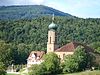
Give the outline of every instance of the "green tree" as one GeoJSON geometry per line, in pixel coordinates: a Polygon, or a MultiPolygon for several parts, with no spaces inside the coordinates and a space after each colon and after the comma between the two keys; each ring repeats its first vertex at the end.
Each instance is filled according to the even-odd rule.
{"type": "Polygon", "coordinates": [[[79,68],[80,71],[86,68],[88,61],[89,63],[88,58],[91,58],[88,56],[88,52],[87,54],[85,50],[82,46],[80,46],[75,49],[76,51],[75,50],[73,57],[74,55],[75,60],[78,64],[79,68]]]}
{"type": "Polygon", "coordinates": [[[78,69],[79,68],[78,64],[72,55],[65,57],[64,67],[63,71],[66,72],[76,72],[78,69]]]}
{"type": "Polygon", "coordinates": [[[19,64],[26,64],[26,61],[28,57],[29,53],[29,49],[27,45],[23,43],[19,44],[18,44],[17,48],[18,47],[17,49],[18,53],[18,57],[20,58],[16,59],[19,61],[19,64]]]}
{"type": "Polygon", "coordinates": [[[95,42],[90,45],[94,50],[95,48],[95,52],[100,53],[100,42],[95,42]]]}
{"type": "Polygon", "coordinates": [[[12,59],[11,54],[12,53],[10,44],[5,43],[4,41],[0,41],[0,62],[2,62],[7,66],[10,64],[12,59]]]}
{"type": "Polygon", "coordinates": [[[44,64],[46,68],[46,72],[49,74],[55,74],[59,72],[60,68],[60,60],[56,54],[54,53],[47,53],[47,54],[43,56],[44,62],[41,64],[44,64]]]}
{"type": "Polygon", "coordinates": [[[2,63],[4,62],[0,62],[0,75],[6,75],[6,68],[4,64],[2,63]]]}
{"type": "Polygon", "coordinates": [[[75,72],[85,70],[83,69],[87,68],[88,65],[91,65],[89,64],[93,62],[91,60],[93,59],[90,57],[91,56],[87,54],[89,53],[86,53],[85,49],[82,47],[80,46],[76,48],[74,54],[70,56],[66,56],[65,60],[65,64],[64,71],[71,72],[75,72]]]}

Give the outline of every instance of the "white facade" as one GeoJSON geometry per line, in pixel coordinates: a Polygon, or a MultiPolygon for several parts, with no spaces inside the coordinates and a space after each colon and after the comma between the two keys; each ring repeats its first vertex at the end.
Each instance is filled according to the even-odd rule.
{"type": "Polygon", "coordinates": [[[40,57],[35,56],[35,54],[32,54],[28,57],[27,62],[27,67],[31,67],[31,65],[35,64],[39,64],[43,62],[42,58],[41,60],[40,57]]]}

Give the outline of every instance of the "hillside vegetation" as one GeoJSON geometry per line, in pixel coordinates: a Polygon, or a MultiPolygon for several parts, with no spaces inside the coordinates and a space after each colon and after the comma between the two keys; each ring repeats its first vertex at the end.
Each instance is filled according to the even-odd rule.
{"type": "MultiPolygon", "coordinates": [[[[15,64],[22,63],[26,63],[26,60],[29,54],[32,50],[42,50],[46,51],[47,40],[48,26],[51,22],[51,17],[41,17],[31,20],[24,20],[26,19],[20,20],[5,21],[1,20],[0,23],[0,44],[5,48],[0,48],[1,52],[3,49],[5,54],[5,50],[6,48],[8,52],[9,51],[13,52],[13,54],[11,54],[11,56],[8,61],[11,59],[13,63],[17,63],[15,64]]],[[[64,17],[55,17],[55,24],[59,25],[58,26],[57,33],[57,41],[60,46],[67,44],[68,42],[75,41],[89,45],[94,48],[99,50],[97,51],[100,52],[100,23],[100,19],[85,19],[77,18],[71,19],[64,17]],[[94,45],[93,47],[93,43],[94,43],[98,44],[96,46],[94,45]]],[[[1,54],[3,54],[2,51],[1,54]]],[[[6,59],[6,56],[5,57],[6,59]]]]}
{"type": "Polygon", "coordinates": [[[67,13],[62,12],[58,10],[45,6],[41,5],[30,5],[24,6],[26,5],[22,6],[0,6],[0,19],[7,20],[11,20],[15,19],[13,20],[24,19],[29,19],[36,18],[40,16],[47,16],[53,14],[54,12],[56,16],[65,16],[73,18],[73,16],[67,13]]]}
{"type": "MultiPolygon", "coordinates": [[[[9,43],[13,43],[20,44],[18,43],[31,44],[36,44],[42,47],[39,49],[38,47],[38,49],[34,48],[34,50],[41,50],[41,49],[46,50],[43,48],[46,48],[48,27],[51,22],[51,17],[39,17],[41,18],[37,18],[32,20],[25,20],[9,21],[0,21],[0,39],[5,41],[9,43]]],[[[58,43],[61,45],[65,44],[72,41],[75,41],[83,43],[90,44],[94,42],[99,42],[100,40],[100,19],[78,19],[80,18],[73,19],[69,19],[62,17],[56,17],[55,20],[55,25],[56,23],[58,27],[57,31],[58,43]]]]}

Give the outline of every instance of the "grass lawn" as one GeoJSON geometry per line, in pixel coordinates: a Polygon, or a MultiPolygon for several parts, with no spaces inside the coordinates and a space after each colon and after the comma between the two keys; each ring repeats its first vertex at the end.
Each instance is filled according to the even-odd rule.
{"type": "MultiPolygon", "coordinates": [[[[97,70],[93,71],[87,71],[75,73],[67,74],[57,74],[60,75],[100,75],[100,70],[97,70]]],[[[9,73],[9,74],[6,75],[18,75],[20,74],[16,74],[9,73]]]]}
{"type": "Polygon", "coordinates": [[[77,73],[65,74],[57,74],[60,75],[100,75],[100,70],[97,70],[93,71],[86,71],[77,73]]]}

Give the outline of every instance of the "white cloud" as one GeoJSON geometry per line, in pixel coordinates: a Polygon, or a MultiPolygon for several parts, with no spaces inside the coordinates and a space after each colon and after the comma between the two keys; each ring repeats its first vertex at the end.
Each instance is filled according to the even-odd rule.
{"type": "Polygon", "coordinates": [[[39,4],[38,5],[42,4],[47,0],[28,0],[31,2],[35,4],[39,4]]]}

